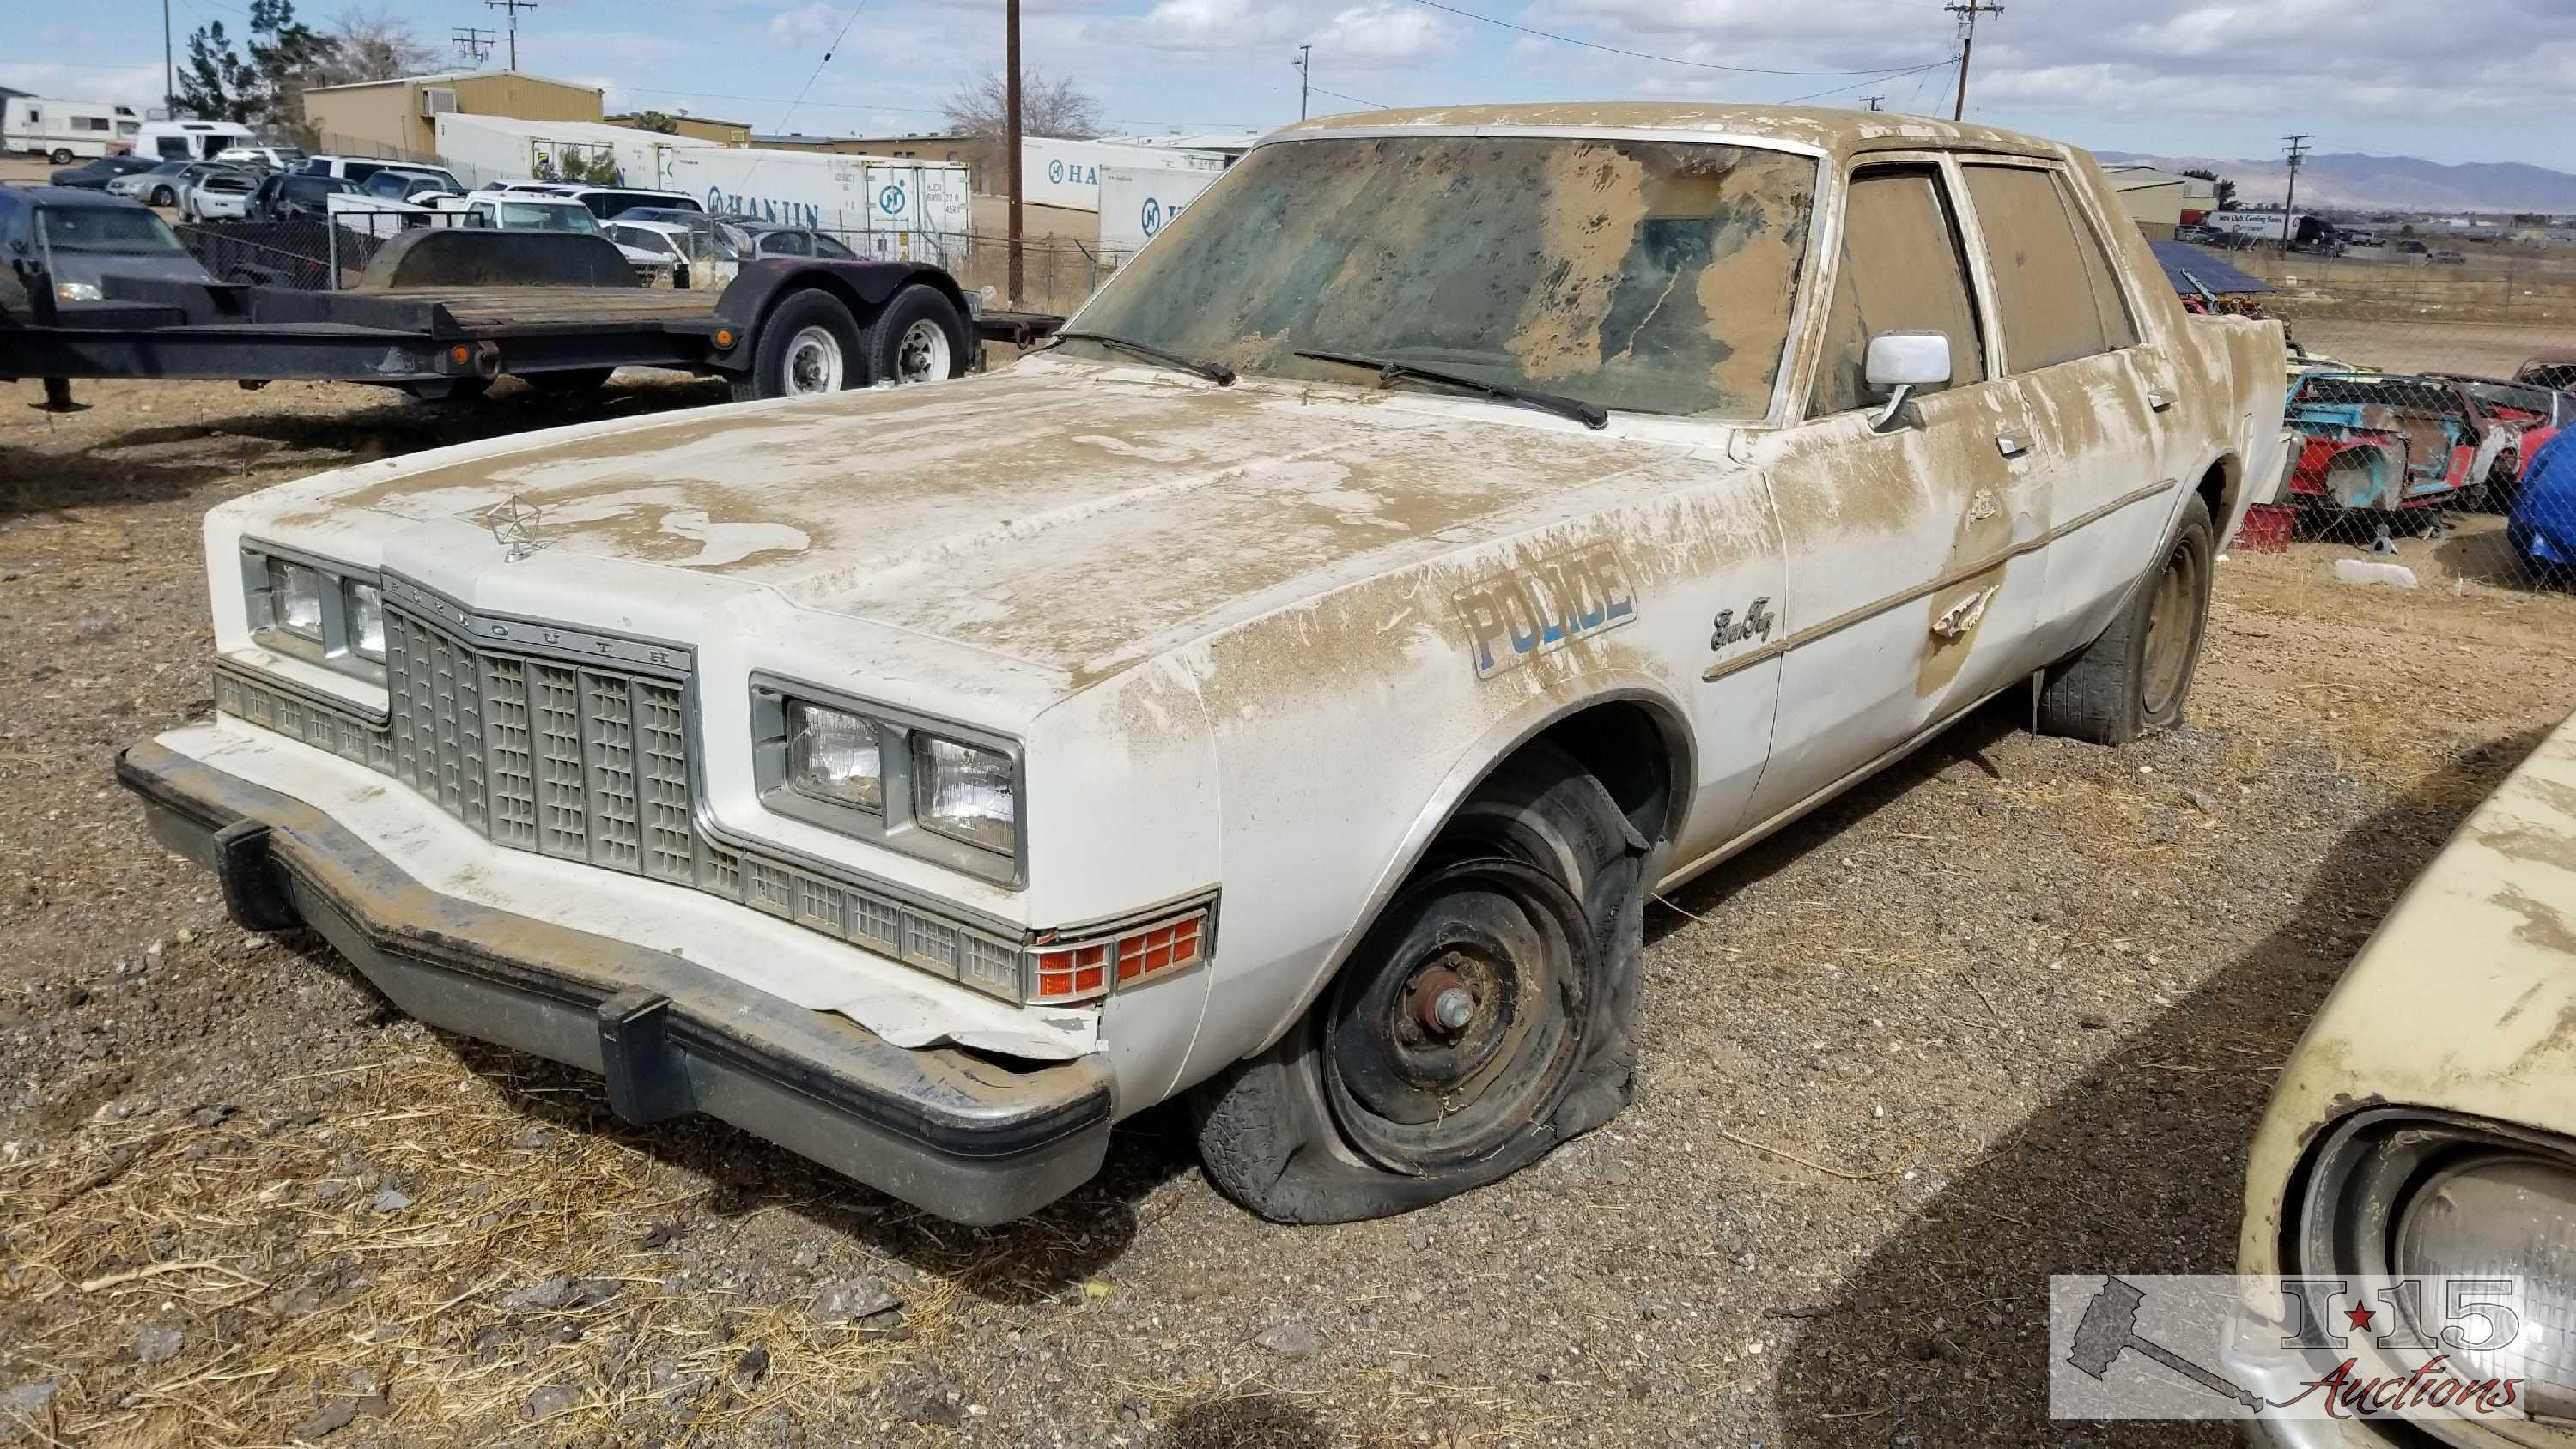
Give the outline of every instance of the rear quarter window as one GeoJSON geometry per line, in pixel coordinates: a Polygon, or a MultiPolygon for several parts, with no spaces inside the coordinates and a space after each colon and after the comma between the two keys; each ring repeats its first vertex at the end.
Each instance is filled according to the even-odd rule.
{"type": "Polygon", "coordinates": [[[1967,186],[1992,273],[2009,370],[2027,372],[2135,345],[2138,339],[2104,246],[2085,221],[2059,172],[2045,168],[1980,164],[1966,167],[1967,186]]]}

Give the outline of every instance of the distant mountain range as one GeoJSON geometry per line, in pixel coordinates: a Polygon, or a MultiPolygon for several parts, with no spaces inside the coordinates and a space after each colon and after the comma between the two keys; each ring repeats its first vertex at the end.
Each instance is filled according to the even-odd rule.
{"type": "MultiPolygon", "coordinates": [[[[2308,157],[2299,174],[2298,199],[2303,206],[2413,211],[2576,213],[2576,175],[2522,163],[2442,164],[2409,157],[2386,157],[2355,153],[2317,153],[2308,157]]],[[[2284,159],[2235,160],[2104,151],[2097,153],[2101,161],[2148,164],[2163,170],[2209,169],[2237,184],[2240,205],[2281,201],[2285,191],[2284,159]]]]}

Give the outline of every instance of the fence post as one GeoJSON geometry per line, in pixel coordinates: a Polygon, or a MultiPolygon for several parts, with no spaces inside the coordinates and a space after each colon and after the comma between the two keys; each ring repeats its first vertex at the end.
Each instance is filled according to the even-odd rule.
{"type": "Polygon", "coordinates": [[[340,287],[340,276],[338,258],[338,228],[336,222],[331,220],[326,212],[323,222],[326,234],[327,273],[326,290],[337,291],[340,287]]]}

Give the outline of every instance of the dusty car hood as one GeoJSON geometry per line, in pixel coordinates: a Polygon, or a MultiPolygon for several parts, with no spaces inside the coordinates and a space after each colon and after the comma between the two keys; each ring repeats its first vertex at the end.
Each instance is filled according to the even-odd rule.
{"type": "Polygon", "coordinates": [[[278,522],[350,526],[358,509],[452,531],[458,519],[483,527],[500,511],[547,551],[527,566],[568,554],[681,570],[767,588],[799,607],[960,642],[1086,681],[1248,615],[1490,535],[1542,524],[1583,506],[1579,495],[1641,468],[1673,465],[1687,449],[1594,433],[1550,417],[1353,390],[1249,383],[1223,390],[1157,371],[1032,358],[1005,372],[943,384],[687,413],[644,423],[555,434],[394,472],[336,476],[278,522]]]}

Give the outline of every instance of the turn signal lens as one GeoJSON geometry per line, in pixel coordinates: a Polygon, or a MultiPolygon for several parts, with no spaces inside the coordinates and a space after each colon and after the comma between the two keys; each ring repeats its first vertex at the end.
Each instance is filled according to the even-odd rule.
{"type": "Polygon", "coordinates": [[[1202,908],[1103,939],[1073,946],[1042,948],[1032,953],[1033,975],[1029,1004],[1057,1004],[1088,999],[1154,977],[1197,965],[1205,959],[1208,912],[1202,908]]]}

